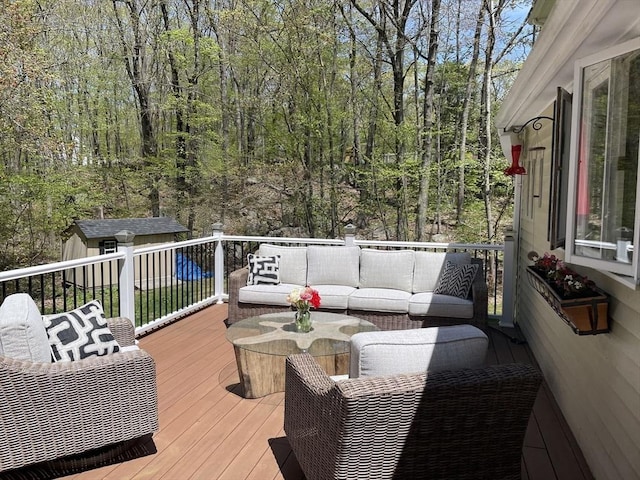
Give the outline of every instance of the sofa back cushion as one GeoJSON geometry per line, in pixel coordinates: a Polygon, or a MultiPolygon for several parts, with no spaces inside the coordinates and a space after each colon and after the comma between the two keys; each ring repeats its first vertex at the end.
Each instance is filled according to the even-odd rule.
{"type": "Polygon", "coordinates": [[[15,359],[51,363],[51,355],[46,331],[40,311],[31,297],[23,292],[7,296],[0,307],[0,354],[15,359]]]}
{"type": "Polygon", "coordinates": [[[279,263],[279,279],[281,283],[298,285],[302,286],[306,285],[307,269],[307,247],[296,247],[280,246],[268,244],[261,244],[259,248],[259,256],[280,256],[279,263]]]}
{"type": "Polygon", "coordinates": [[[480,367],[484,364],[488,345],[488,338],[482,331],[471,325],[450,326],[403,330],[379,331],[356,333],[351,338],[350,367],[349,378],[386,375],[417,373],[480,367]]]}
{"type": "Polygon", "coordinates": [[[360,256],[360,288],[384,288],[401,290],[408,292],[412,292],[412,288],[415,258],[415,252],[412,250],[390,250],[362,249],[360,256]]]}
{"type": "Polygon", "coordinates": [[[417,251],[415,254],[415,266],[413,280],[413,293],[429,292],[433,292],[437,287],[447,261],[455,265],[470,264],[471,260],[470,254],[466,252],[433,252],[417,251]]]}
{"type": "Polygon", "coordinates": [[[307,284],[311,286],[316,285],[341,285],[353,287],[358,287],[359,283],[359,264],[360,248],[356,246],[307,246],[307,261],[308,267],[307,284]]]}

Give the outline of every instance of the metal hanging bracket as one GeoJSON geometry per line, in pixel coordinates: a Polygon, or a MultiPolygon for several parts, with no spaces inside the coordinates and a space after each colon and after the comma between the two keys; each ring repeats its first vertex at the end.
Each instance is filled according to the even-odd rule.
{"type": "Polygon", "coordinates": [[[520,126],[513,126],[509,128],[504,128],[504,133],[511,132],[518,134],[522,132],[527,125],[532,124],[532,128],[537,131],[541,129],[542,125],[541,120],[545,120],[543,119],[554,121],[554,117],[542,116],[538,116],[529,120],[524,124],[520,126]]]}

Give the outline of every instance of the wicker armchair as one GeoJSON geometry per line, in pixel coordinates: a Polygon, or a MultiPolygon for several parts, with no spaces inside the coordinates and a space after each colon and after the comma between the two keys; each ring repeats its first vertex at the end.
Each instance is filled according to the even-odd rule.
{"type": "Polygon", "coordinates": [[[520,479],[522,446],[530,414],[542,377],[531,365],[515,364],[424,374],[358,378],[333,382],[309,354],[291,355],[287,360],[284,427],[288,440],[307,479],[406,479],[520,479]]]}
{"type": "MultiPolygon", "coordinates": [[[[158,430],[158,414],[155,364],[153,358],[142,349],[68,362],[46,363],[17,360],[0,355],[0,457],[0,472],[80,453],[151,434],[158,430]]],[[[107,320],[110,329],[121,347],[133,345],[135,341],[133,325],[126,318],[112,318],[107,320]]]]}

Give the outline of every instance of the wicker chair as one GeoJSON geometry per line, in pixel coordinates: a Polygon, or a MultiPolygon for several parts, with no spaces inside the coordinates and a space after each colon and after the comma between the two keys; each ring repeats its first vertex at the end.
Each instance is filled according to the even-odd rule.
{"type": "MultiPolygon", "coordinates": [[[[142,349],[68,362],[44,363],[13,359],[0,355],[0,457],[0,472],[89,451],[151,434],[158,430],[158,414],[155,364],[153,358],[142,349]]],[[[135,344],[134,330],[130,320],[123,318],[106,319],[110,329],[121,347],[135,344]]],[[[102,463],[107,462],[102,454],[102,463]]]]}
{"type": "Polygon", "coordinates": [[[287,360],[284,428],[289,442],[308,480],[347,479],[402,479],[406,478],[490,480],[520,479],[522,446],[530,414],[542,377],[531,365],[515,364],[434,373],[351,379],[333,382],[309,354],[291,355],[287,360]]]}

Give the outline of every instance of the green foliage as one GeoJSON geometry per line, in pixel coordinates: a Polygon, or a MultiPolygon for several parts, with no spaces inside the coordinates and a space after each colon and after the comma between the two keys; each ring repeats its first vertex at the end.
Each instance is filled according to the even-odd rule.
{"type": "MultiPolygon", "coordinates": [[[[404,46],[404,122],[394,121],[393,82],[388,46],[378,47],[379,32],[353,5],[320,0],[271,2],[264,0],[209,4],[200,0],[151,2],[131,1],[137,20],[122,2],[0,0],[0,63],[0,246],[3,250],[1,269],[57,259],[66,227],[76,218],[150,216],[150,194],[157,188],[161,212],[192,223],[196,232],[208,230],[212,222],[222,220],[230,233],[283,234],[288,227],[297,235],[335,236],[344,222],[357,222],[360,236],[394,238],[396,224],[416,222],[416,204],[422,179],[429,179],[427,221],[442,225],[441,234],[451,241],[485,241],[487,221],[508,222],[508,206],[513,193],[512,182],[501,173],[505,163],[496,142],[489,167],[494,218],[487,219],[483,208],[484,166],[478,161],[479,87],[474,84],[464,160],[459,159],[461,109],[467,90],[470,45],[457,45],[454,38],[470,39],[473,31],[452,32],[453,25],[473,25],[476,13],[463,7],[459,24],[453,3],[443,1],[440,46],[434,77],[433,129],[423,133],[423,80],[426,67],[428,10],[412,8],[405,34],[413,40],[404,46]],[[461,223],[454,218],[460,171],[465,177],[465,201],[461,223]],[[142,114],[151,118],[153,153],[143,151],[142,114]],[[432,139],[432,161],[426,168],[422,165],[424,136],[432,139]],[[133,80],[134,52],[142,59],[138,80],[133,80]],[[144,111],[137,89],[148,92],[144,111]],[[168,25],[160,7],[166,5],[168,25]]],[[[494,64],[493,97],[496,102],[502,98],[520,64],[510,59],[494,64]]],[[[384,33],[393,37],[395,25],[388,20],[384,33]]],[[[390,9],[372,11],[377,22],[390,9]]]]}

